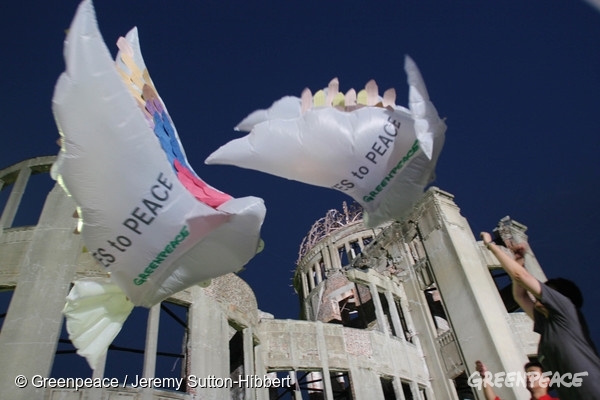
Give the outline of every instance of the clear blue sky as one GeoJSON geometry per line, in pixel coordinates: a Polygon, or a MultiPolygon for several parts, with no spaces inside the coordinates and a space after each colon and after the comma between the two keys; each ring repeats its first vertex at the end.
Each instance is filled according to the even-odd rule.
{"type": "MultiPolygon", "coordinates": [[[[598,260],[600,213],[598,206],[600,131],[598,127],[600,80],[600,13],[583,1],[568,0],[540,1],[327,1],[219,1],[96,0],[100,28],[109,47],[116,52],[116,39],[135,25],[139,29],[142,52],[153,79],[174,120],[190,162],[198,174],[210,184],[237,197],[252,195],[264,198],[268,209],[263,231],[266,246],[241,275],[256,291],[260,308],[280,318],[297,318],[298,303],[290,283],[300,243],[314,221],[349,198],[341,193],[230,166],[205,166],[203,160],[225,142],[240,136],[232,128],[254,109],[265,108],[284,95],[299,95],[304,88],[319,89],[338,76],[342,90],[361,87],[370,79],[375,79],[381,90],[396,87],[398,104],[407,105],[407,88],[403,65],[404,54],[410,54],[421,69],[432,100],[448,125],[445,147],[439,160],[435,185],[454,194],[456,201],[475,232],[490,230],[506,214],[528,226],[531,245],[548,276],[565,276],[579,283],[586,299],[585,311],[596,343],[600,345],[600,324],[595,306],[600,303],[598,260]]],[[[52,88],[63,69],[62,42],[79,1],[50,2],[35,0],[0,4],[0,47],[3,52],[0,79],[2,144],[0,148],[0,169],[33,156],[56,154],[57,133],[51,111],[52,88]]]]}

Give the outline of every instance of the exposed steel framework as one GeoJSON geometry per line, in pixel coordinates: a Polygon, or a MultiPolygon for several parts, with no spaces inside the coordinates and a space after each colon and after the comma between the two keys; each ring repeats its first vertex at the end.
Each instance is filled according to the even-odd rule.
{"type": "Polygon", "coordinates": [[[348,225],[361,222],[363,217],[363,210],[361,206],[355,202],[349,205],[343,201],[342,211],[331,209],[326,212],[325,216],[317,220],[312,226],[300,245],[297,263],[304,257],[311,248],[325,237],[337,230],[348,225]]]}

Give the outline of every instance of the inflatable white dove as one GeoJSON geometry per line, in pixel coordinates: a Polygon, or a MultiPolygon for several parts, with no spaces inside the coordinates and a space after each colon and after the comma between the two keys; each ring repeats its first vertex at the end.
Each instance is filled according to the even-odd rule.
{"type": "Polygon", "coordinates": [[[395,105],[395,89],[390,89],[380,98],[376,83],[371,81],[357,94],[353,89],[344,94],[339,91],[338,79],[332,80],[327,88],[313,94],[306,88],[301,98],[288,96],[277,101],[268,109],[253,112],[237,126],[236,130],[251,132],[246,136],[230,141],[206,158],[206,164],[228,164],[260,171],[310,184],[339,190],[349,195],[362,206],[365,212],[364,222],[369,226],[375,226],[388,220],[402,218],[423,193],[424,189],[434,178],[435,167],[444,142],[446,127],[430,100],[420,72],[411,58],[407,56],[404,61],[409,85],[409,108],[395,105]]]}
{"type": "Polygon", "coordinates": [[[75,200],[82,223],[81,230],[87,250],[105,268],[110,279],[92,279],[76,282],[65,308],[67,327],[72,341],[94,369],[134,305],[149,307],[177,292],[209,279],[240,270],[257,252],[261,244],[260,231],[266,212],[263,200],[255,197],[234,198],[204,183],[190,167],[170,117],[150,78],[140,51],[136,28],[118,42],[119,52],[115,63],[100,34],[92,2],[85,0],[79,6],[65,42],[66,70],[57,81],[53,99],[53,111],[61,136],[61,149],[51,174],[75,200]]]}

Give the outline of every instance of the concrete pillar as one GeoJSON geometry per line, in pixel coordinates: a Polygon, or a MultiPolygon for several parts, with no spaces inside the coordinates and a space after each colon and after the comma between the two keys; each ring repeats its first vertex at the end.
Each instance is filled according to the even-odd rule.
{"type": "Polygon", "coordinates": [[[332,268],[336,270],[336,271],[341,269],[342,268],[342,264],[338,248],[338,244],[336,243],[330,238],[327,242],[328,247],[327,245],[329,255],[331,262],[332,268]]]}
{"type": "Polygon", "coordinates": [[[323,279],[322,274],[322,272],[319,264],[318,261],[313,265],[316,275],[316,279],[317,285],[321,283],[323,279]]]}
{"type": "Polygon", "coordinates": [[[364,400],[383,399],[384,395],[379,375],[375,371],[356,365],[350,366],[350,371],[354,393],[354,400],[364,400]]]}
{"type": "Polygon", "coordinates": [[[376,319],[377,319],[378,331],[379,331],[385,334],[389,334],[386,329],[387,323],[383,310],[380,298],[379,297],[379,293],[375,284],[369,281],[369,287],[372,298],[374,303],[376,319]]]}
{"type": "MultiPolygon", "coordinates": [[[[219,378],[226,379],[230,377],[229,370],[229,327],[228,322],[217,303],[210,300],[201,288],[193,285],[190,289],[192,300],[189,309],[190,373],[194,375],[201,380],[207,378],[219,378]]],[[[218,400],[230,400],[230,388],[198,387],[196,388],[189,388],[189,392],[193,394],[193,399],[218,400]]]]}
{"type": "MultiPolygon", "coordinates": [[[[267,368],[264,363],[264,359],[263,355],[264,355],[262,347],[263,345],[259,344],[253,347],[254,359],[254,373],[259,376],[267,375],[267,368]]],[[[261,390],[254,391],[257,400],[268,400],[270,399],[269,395],[269,391],[261,390]]],[[[252,396],[251,399],[255,399],[252,396]]]]}
{"type": "Polygon", "coordinates": [[[324,336],[323,328],[323,324],[320,320],[316,322],[317,334],[317,345],[318,351],[320,355],[322,366],[322,380],[324,387],[324,399],[334,399],[333,395],[332,386],[330,378],[330,374],[326,344],[324,336]]]}
{"type": "Polygon", "coordinates": [[[307,298],[310,290],[309,287],[306,275],[302,272],[300,272],[299,275],[301,279],[302,287],[302,298],[305,299],[307,298]]]}
{"type": "MultiPolygon", "coordinates": [[[[453,200],[453,196],[434,187],[428,191],[418,208],[418,215],[414,222],[427,254],[435,281],[446,308],[450,325],[453,329],[469,375],[474,371],[475,360],[483,360],[492,372],[521,372],[526,359],[514,337],[506,317],[506,311],[489,271],[482,259],[482,254],[468,223],[453,200]]],[[[524,387],[512,388],[497,388],[496,393],[504,400],[514,400],[527,398],[528,392],[524,387]]]]}
{"type": "MultiPolygon", "coordinates": [[[[254,345],[253,332],[252,328],[245,328],[242,332],[243,336],[244,370],[244,375],[257,375],[262,378],[265,374],[257,374],[254,367],[254,345]]],[[[251,400],[256,398],[256,389],[251,388],[246,385],[245,390],[245,399],[251,400]]]]}
{"type": "Polygon", "coordinates": [[[347,263],[350,264],[352,261],[354,257],[353,256],[353,252],[347,238],[344,238],[345,242],[344,243],[344,248],[345,250],[347,263]]]}
{"type": "Polygon", "coordinates": [[[406,325],[411,336],[410,342],[414,345],[419,349],[422,349],[420,336],[420,332],[416,327],[411,312],[409,312],[410,307],[404,299],[400,299],[401,306],[406,306],[402,309],[406,325]]]}
{"type": "MultiPolygon", "coordinates": [[[[156,377],[155,373],[156,367],[156,358],[158,347],[158,336],[160,316],[161,307],[161,303],[158,303],[151,308],[148,314],[148,318],[146,336],[146,342],[144,355],[143,376],[145,378],[152,378],[156,377]]],[[[153,389],[149,388],[144,388],[142,394],[142,400],[151,400],[153,397],[153,389]]]]}
{"type": "Polygon", "coordinates": [[[0,228],[8,228],[12,226],[15,217],[29,179],[31,175],[31,169],[27,163],[19,171],[18,176],[12,188],[8,199],[2,214],[0,217],[0,228]]]}
{"type": "Polygon", "coordinates": [[[309,290],[312,291],[315,287],[315,281],[312,267],[310,267],[306,273],[309,285],[309,290]]]}
{"type": "MultiPolygon", "coordinates": [[[[445,361],[438,352],[435,340],[437,333],[432,327],[427,303],[423,294],[419,286],[417,277],[414,270],[410,269],[410,278],[403,283],[403,288],[408,299],[408,305],[404,314],[407,325],[412,331],[419,334],[412,337],[413,344],[427,354],[426,361],[431,379],[431,384],[436,394],[436,399],[452,399],[456,398],[455,390],[452,382],[447,379],[446,374],[443,368],[445,361]]],[[[398,389],[402,390],[401,381],[398,389]]]]}
{"type": "Polygon", "coordinates": [[[420,395],[419,391],[419,387],[417,383],[413,381],[411,381],[410,384],[410,388],[412,395],[413,399],[418,400],[423,400],[420,395]]]}
{"type": "Polygon", "coordinates": [[[313,319],[314,317],[312,308],[309,301],[307,299],[310,293],[310,290],[306,274],[302,270],[299,274],[302,284],[301,303],[304,310],[304,314],[307,319],[313,319]]]}
{"type": "MultiPolygon", "coordinates": [[[[105,352],[99,359],[97,368],[93,371],[92,376],[93,379],[100,379],[104,378],[104,373],[107,355],[105,352]]],[[[101,388],[86,388],[87,396],[86,400],[103,400],[103,394],[105,390],[101,388]]]]}
{"type": "Polygon", "coordinates": [[[402,382],[400,378],[396,376],[393,381],[394,392],[398,400],[406,400],[406,399],[403,392],[402,386],[402,382]]]}
{"type": "Polygon", "coordinates": [[[299,389],[298,383],[298,379],[296,371],[290,371],[291,381],[294,382],[298,390],[296,390],[292,393],[294,393],[294,400],[303,400],[301,391],[299,389]]]}
{"type": "Polygon", "coordinates": [[[397,308],[396,302],[392,293],[388,290],[385,290],[385,296],[387,301],[394,330],[396,332],[396,336],[405,341],[404,331],[402,326],[397,308]]]}
{"type": "Polygon", "coordinates": [[[326,246],[321,248],[321,253],[325,267],[325,270],[329,272],[330,271],[334,268],[333,265],[330,252],[329,251],[329,246],[326,246]]]}
{"type": "Polygon", "coordinates": [[[76,205],[56,184],[47,197],[43,210],[22,263],[18,280],[0,335],[0,354],[2,358],[2,368],[0,368],[0,386],[3,390],[2,398],[30,400],[43,398],[43,388],[35,388],[30,385],[24,388],[17,388],[14,383],[16,375],[21,374],[30,379],[35,375],[49,377],[63,321],[62,310],[74,275],[76,258],[80,248],[81,237],[73,233],[77,221],[72,216],[76,205]]]}

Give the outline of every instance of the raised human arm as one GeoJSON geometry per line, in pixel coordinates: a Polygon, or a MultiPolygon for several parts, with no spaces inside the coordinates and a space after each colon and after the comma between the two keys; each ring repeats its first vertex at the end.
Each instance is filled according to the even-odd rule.
{"type": "Polygon", "coordinates": [[[524,268],[524,253],[527,247],[523,244],[514,245],[510,244],[511,248],[517,258],[513,258],[493,242],[490,234],[486,232],[482,232],[481,237],[485,245],[494,255],[497,258],[505,272],[509,275],[513,283],[513,297],[526,314],[533,318],[534,303],[528,294],[529,291],[535,298],[540,298],[541,294],[541,285],[539,281],[524,268]]]}
{"type": "Polygon", "coordinates": [[[480,376],[483,380],[483,389],[484,395],[486,400],[494,400],[498,399],[492,387],[488,384],[488,380],[491,380],[491,373],[489,373],[486,366],[481,361],[477,360],[476,363],[476,369],[478,373],[479,371],[480,376]]]}
{"type": "Polygon", "coordinates": [[[530,297],[527,290],[522,286],[513,280],[512,283],[512,293],[514,299],[520,307],[530,318],[534,318],[534,303],[530,297]]]}

